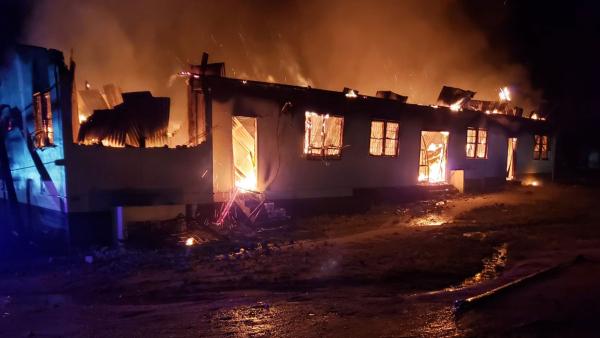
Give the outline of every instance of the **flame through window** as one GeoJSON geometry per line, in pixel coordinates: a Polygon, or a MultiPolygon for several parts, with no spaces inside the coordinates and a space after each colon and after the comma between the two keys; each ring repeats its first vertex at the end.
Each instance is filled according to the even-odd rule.
{"type": "Polygon", "coordinates": [[[534,138],[534,159],[537,160],[548,160],[549,158],[549,152],[550,148],[549,143],[549,137],[545,135],[535,135],[534,138]]]}
{"type": "Polygon", "coordinates": [[[468,128],[467,133],[466,154],[467,158],[472,158],[483,159],[487,158],[487,130],[482,128],[477,129],[473,128],[468,128]]]}
{"type": "Polygon", "coordinates": [[[419,166],[418,182],[433,184],[446,182],[447,148],[448,144],[449,132],[445,131],[421,131],[421,146],[419,166]]]}
{"type": "Polygon", "coordinates": [[[52,118],[51,99],[50,92],[38,93],[33,94],[34,130],[33,141],[36,148],[41,148],[55,144],[54,143],[54,138],[52,118]]]}
{"type": "Polygon", "coordinates": [[[312,112],[305,112],[305,128],[304,153],[309,157],[340,158],[341,154],[343,130],[343,117],[331,116],[328,114],[319,114],[312,112]]]}
{"type": "Polygon", "coordinates": [[[371,121],[371,128],[370,147],[369,154],[376,156],[397,156],[398,152],[398,138],[399,124],[395,122],[377,121],[371,121]]]}

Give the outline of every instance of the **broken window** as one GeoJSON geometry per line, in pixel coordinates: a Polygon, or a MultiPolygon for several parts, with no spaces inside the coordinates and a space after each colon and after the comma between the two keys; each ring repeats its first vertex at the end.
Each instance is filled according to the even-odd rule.
{"type": "Polygon", "coordinates": [[[33,136],[34,144],[36,148],[44,148],[42,147],[53,145],[54,139],[52,119],[51,100],[50,92],[38,93],[33,94],[34,131],[33,136]]]}
{"type": "Polygon", "coordinates": [[[483,159],[487,158],[487,130],[482,128],[477,129],[475,128],[468,128],[467,133],[466,154],[467,158],[474,158],[483,159]]]}
{"type": "Polygon", "coordinates": [[[306,112],[305,117],[305,129],[304,152],[308,157],[314,157],[337,158],[341,156],[343,125],[343,117],[331,116],[328,114],[319,114],[312,112],[306,112]]]}
{"type": "Polygon", "coordinates": [[[549,139],[549,137],[545,135],[534,135],[534,159],[537,160],[548,160],[548,154],[550,150],[549,139]]]}
{"type": "Polygon", "coordinates": [[[370,147],[369,154],[376,156],[397,156],[398,152],[398,138],[399,124],[395,122],[377,121],[371,121],[371,128],[370,147]]]}
{"type": "Polygon", "coordinates": [[[419,172],[418,181],[431,184],[438,183],[442,183],[446,181],[447,148],[448,144],[449,132],[445,131],[438,132],[436,131],[421,131],[421,146],[419,166],[419,172]]]}
{"type": "Polygon", "coordinates": [[[517,138],[508,138],[508,142],[507,165],[507,175],[506,180],[514,180],[516,177],[516,158],[517,142],[517,138]]]}
{"type": "Polygon", "coordinates": [[[257,191],[257,135],[257,122],[255,117],[232,116],[232,135],[233,157],[235,173],[235,186],[241,189],[253,191],[257,191]]]}

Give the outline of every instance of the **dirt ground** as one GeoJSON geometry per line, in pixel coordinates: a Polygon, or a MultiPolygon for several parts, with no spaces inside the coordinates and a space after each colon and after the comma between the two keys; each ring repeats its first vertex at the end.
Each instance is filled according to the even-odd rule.
{"type": "Polygon", "coordinates": [[[501,192],[479,195],[461,195],[408,204],[379,206],[363,214],[321,216],[294,220],[285,226],[265,229],[255,236],[228,242],[218,241],[158,250],[124,248],[96,250],[66,257],[37,256],[25,259],[4,259],[0,264],[0,337],[241,337],[256,336],[283,337],[374,337],[579,336],[599,336],[594,321],[600,313],[600,290],[596,288],[600,275],[600,210],[596,205],[600,194],[591,188],[548,185],[541,187],[510,187],[501,192]],[[455,313],[454,303],[564,262],[571,262],[579,254],[586,259],[545,277],[533,279],[460,313],[455,313]],[[85,262],[85,256],[91,256],[93,263],[85,262]]]}

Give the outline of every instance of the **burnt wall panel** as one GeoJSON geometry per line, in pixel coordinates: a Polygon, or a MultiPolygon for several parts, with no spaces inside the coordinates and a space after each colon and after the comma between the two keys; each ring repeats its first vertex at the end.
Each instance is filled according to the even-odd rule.
{"type": "Polygon", "coordinates": [[[131,205],[197,204],[210,203],[212,199],[212,159],[210,149],[206,143],[195,147],[177,149],[167,148],[112,148],[97,146],[74,146],[69,148],[68,175],[69,185],[68,200],[71,212],[84,212],[107,211],[116,206],[131,205]]]}

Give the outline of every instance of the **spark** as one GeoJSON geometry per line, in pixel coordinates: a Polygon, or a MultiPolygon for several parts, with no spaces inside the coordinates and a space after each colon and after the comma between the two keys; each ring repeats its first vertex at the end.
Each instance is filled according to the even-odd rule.
{"type": "Polygon", "coordinates": [[[229,199],[223,206],[217,219],[216,224],[218,225],[222,225],[225,219],[229,213],[231,209],[239,191],[240,190],[236,187],[231,194],[229,199]]]}
{"type": "Polygon", "coordinates": [[[200,76],[201,75],[197,74],[187,71],[180,71],[180,72],[176,74],[181,77],[187,77],[200,78],[200,76]]]}

